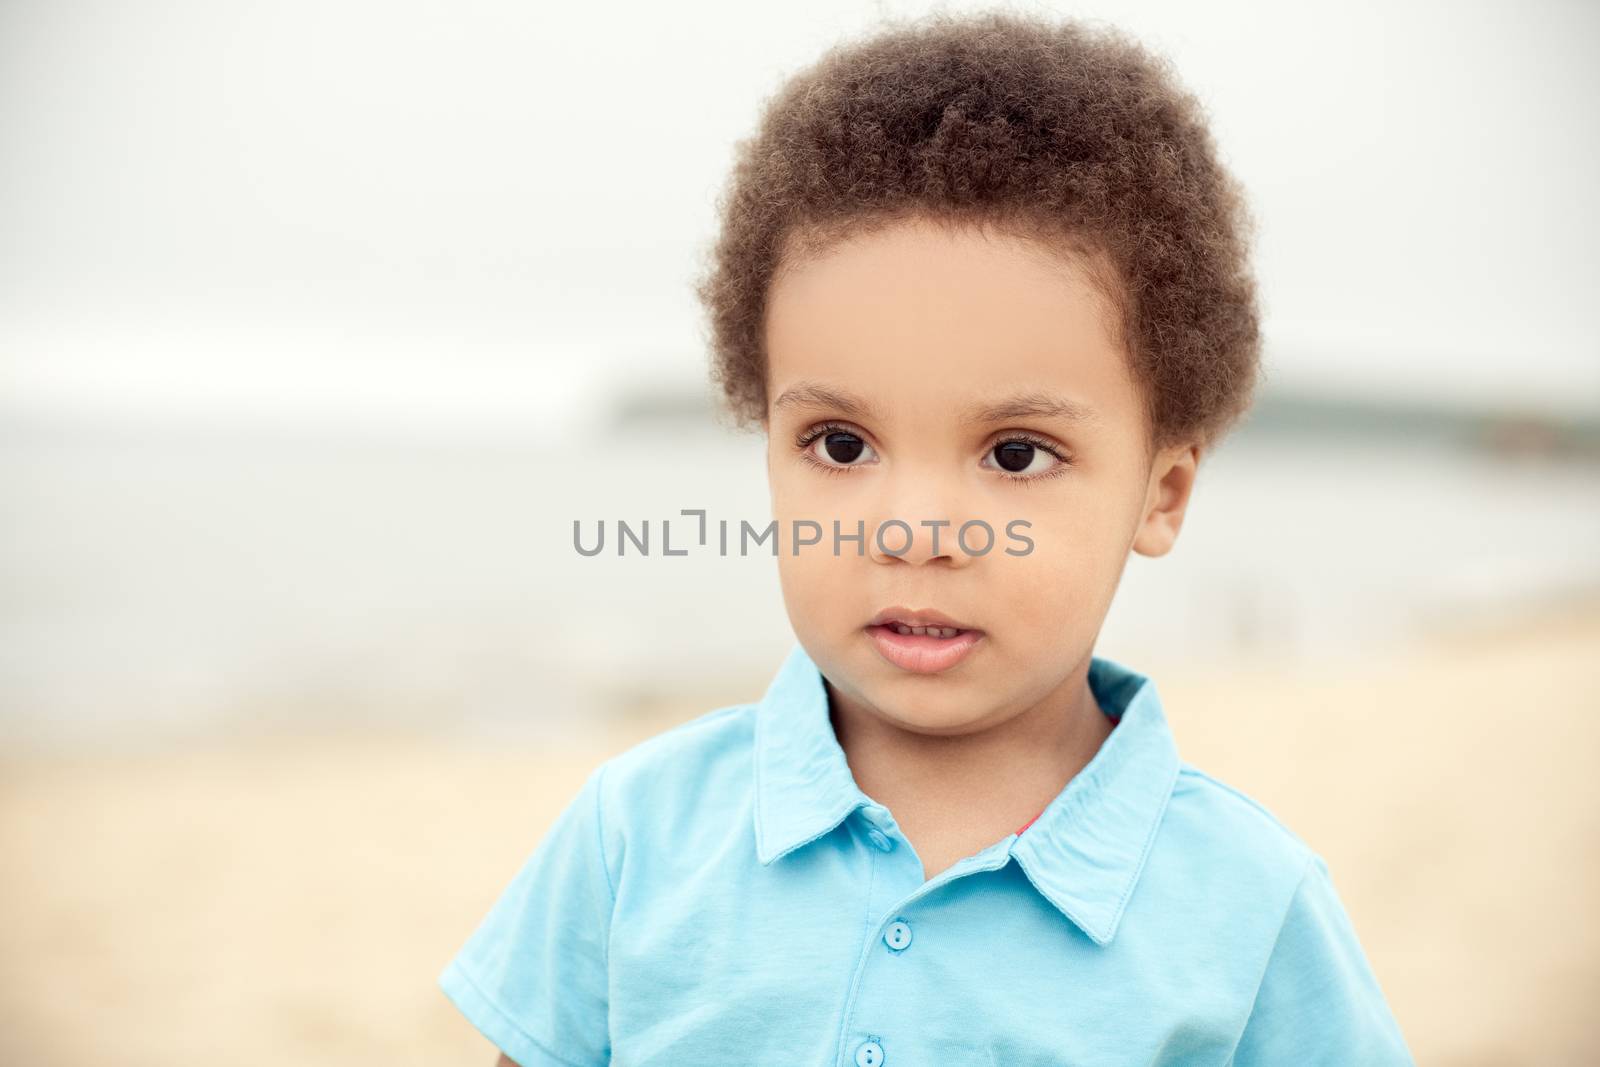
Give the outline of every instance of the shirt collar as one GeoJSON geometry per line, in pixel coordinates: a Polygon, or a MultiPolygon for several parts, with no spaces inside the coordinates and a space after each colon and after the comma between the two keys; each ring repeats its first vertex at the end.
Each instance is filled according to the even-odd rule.
{"type": "MultiPolygon", "coordinates": [[[[1022,834],[1007,837],[1009,851],[1037,890],[1099,945],[1110,943],[1138,877],[1175,782],[1181,762],[1153,680],[1111,659],[1092,655],[1087,679],[1103,710],[1120,722],[1096,754],[1022,834]]],[[[857,786],[830,722],[827,696],[820,670],[797,641],[757,706],[755,734],[755,832],[758,861],[765,865],[829,832],[858,807],[877,804],[857,786]]]]}

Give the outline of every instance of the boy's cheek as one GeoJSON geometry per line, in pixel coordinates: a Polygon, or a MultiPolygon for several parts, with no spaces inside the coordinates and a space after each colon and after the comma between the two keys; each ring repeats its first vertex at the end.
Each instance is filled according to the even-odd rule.
{"type": "Polygon", "coordinates": [[[1088,524],[1059,521],[1019,530],[1032,545],[1001,539],[995,551],[976,563],[985,568],[982,584],[1006,605],[1005,618],[1022,629],[1043,634],[1075,629],[1081,623],[1096,626],[1109,607],[1121,569],[1118,545],[1108,531],[1088,524]],[[1007,555],[1006,547],[1025,554],[1007,555]]]}
{"type": "MultiPolygon", "coordinates": [[[[787,550],[779,553],[778,564],[780,582],[786,602],[793,608],[800,608],[809,616],[830,610],[835,615],[857,614],[852,608],[869,592],[861,587],[859,569],[870,564],[865,558],[857,559],[853,554],[834,557],[825,545],[803,547],[798,555],[790,555],[787,550]]],[[[867,619],[863,617],[859,624],[864,626],[867,619]]]]}

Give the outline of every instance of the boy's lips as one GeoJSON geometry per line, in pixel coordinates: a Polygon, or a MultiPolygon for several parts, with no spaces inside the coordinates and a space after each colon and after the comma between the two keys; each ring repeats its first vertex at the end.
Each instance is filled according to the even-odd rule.
{"type": "Polygon", "coordinates": [[[956,620],[941,612],[931,609],[912,609],[897,605],[880,610],[869,622],[867,626],[879,626],[897,622],[909,627],[928,627],[932,626],[965,630],[978,630],[975,626],[956,620]]]}
{"type": "Polygon", "coordinates": [[[891,607],[878,612],[864,629],[880,653],[892,665],[914,673],[932,674],[947,670],[966,657],[984,638],[984,632],[931,609],[913,610],[902,607],[891,607]],[[899,630],[912,627],[930,627],[956,631],[952,636],[945,636],[935,633],[903,633],[899,630]]]}

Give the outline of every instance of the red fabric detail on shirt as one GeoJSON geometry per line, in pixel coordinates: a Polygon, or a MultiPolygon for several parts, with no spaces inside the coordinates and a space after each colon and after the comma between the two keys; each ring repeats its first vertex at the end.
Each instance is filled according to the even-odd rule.
{"type": "MultiPolygon", "coordinates": [[[[1029,827],[1043,812],[1043,808],[1041,811],[1015,831],[1019,835],[1029,827]]],[[[1112,724],[1113,730],[1120,720],[1118,719],[1113,719],[1112,724]]]]}

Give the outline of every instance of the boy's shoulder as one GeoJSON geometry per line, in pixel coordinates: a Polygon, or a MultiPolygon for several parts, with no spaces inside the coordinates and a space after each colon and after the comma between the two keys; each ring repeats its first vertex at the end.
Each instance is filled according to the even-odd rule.
{"type": "Polygon", "coordinates": [[[1169,832],[1193,840],[1197,847],[1261,864],[1265,869],[1296,878],[1317,855],[1307,842],[1277,817],[1267,806],[1249,794],[1184,760],[1176,779],[1165,820],[1169,832]]]}
{"type": "Polygon", "coordinates": [[[698,793],[720,782],[739,783],[750,767],[754,744],[756,702],[718,706],[644,739],[602,761],[606,798],[620,801],[631,800],[651,803],[663,797],[663,789],[670,791],[687,783],[695,783],[698,793]]]}

